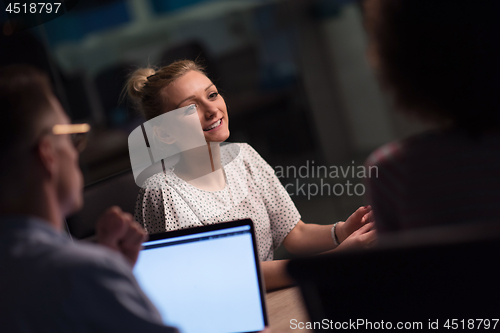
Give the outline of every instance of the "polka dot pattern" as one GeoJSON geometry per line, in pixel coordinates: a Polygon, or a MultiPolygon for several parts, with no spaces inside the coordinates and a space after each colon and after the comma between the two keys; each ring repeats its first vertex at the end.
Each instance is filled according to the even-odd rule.
{"type": "Polygon", "coordinates": [[[143,224],[148,233],[157,233],[247,218],[251,218],[255,226],[260,261],[272,260],[274,251],[300,220],[300,215],[294,204],[272,169],[252,147],[244,143],[221,144],[221,158],[226,178],[226,187],[219,191],[207,191],[199,189],[189,184],[175,175],[172,170],[167,170],[166,174],[158,173],[148,179],[140,191],[136,205],[135,214],[135,219],[143,224]]]}

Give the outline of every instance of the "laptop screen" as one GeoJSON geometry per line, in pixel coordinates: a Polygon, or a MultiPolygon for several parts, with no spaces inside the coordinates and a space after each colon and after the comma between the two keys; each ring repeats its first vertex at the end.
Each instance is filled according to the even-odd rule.
{"type": "Polygon", "coordinates": [[[152,235],[156,239],[145,242],[134,270],[134,274],[144,291],[160,312],[166,324],[178,327],[180,331],[185,333],[212,332],[248,332],[262,330],[266,324],[264,304],[252,225],[250,220],[246,224],[238,221],[219,224],[215,226],[194,228],[173,232],[164,233],[160,236],[152,235]]]}

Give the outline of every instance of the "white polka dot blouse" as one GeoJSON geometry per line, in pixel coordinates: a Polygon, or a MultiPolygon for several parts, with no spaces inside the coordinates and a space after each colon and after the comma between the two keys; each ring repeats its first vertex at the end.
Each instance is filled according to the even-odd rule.
{"type": "Polygon", "coordinates": [[[301,217],[290,197],[276,176],[274,171],[252,147],[244,143],[221,144],[221,160],[226,178],[226,187],[219,191],[207,191],[199,189],[189,184],[175,175],[172,169],[154,175],[147,180],[141,189],[137,200],[135,212],[135,219],[141,223],[148,233],[157,233],[247,218],[251,218],[255,226],[260,261],[272,260],[274,251],[298,222],[301,217]]]}

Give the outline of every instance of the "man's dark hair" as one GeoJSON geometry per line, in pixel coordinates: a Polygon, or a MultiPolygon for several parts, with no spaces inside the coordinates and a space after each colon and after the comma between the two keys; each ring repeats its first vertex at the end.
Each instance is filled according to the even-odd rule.
{"type": "Polygon", "coordinates": [[[53,94],[48,76],[33,67],[25,65],[14,65],[0,69],[0,112],[1,116],[0,127],[0,153],[4,156],[14,150],[20,149],[27,144],[35,143],[35,137],[39,131],[38,127],[41,119],[45,116],[50,107],[50,96],[53,94]]]}
{"type": "Polygon", "coordinates": [[[367,0],[365,4],[365,22],[369,36],[374,44],[375,58],[380,68],[383,82],[395,95],[396,103],[420,117],[438,120],[451,120],[455,126],[476,133],[499,126],[500,95],[500,0],[367,0]]]}
{"type": "Polygon", "coordinates": [[[30,170],[30,149],[35,148],[37,136],[43,131],[41,126],[45,117],[51,113],[51,102],[49,97],[53,96],[50,81],[46,75],[33,67],[25,65],[14,65],[0,69],[0,156],[2,156],[2,163],[0,163],[0,184],[5,190],[0,193],[0,197],[7,195],[9,191],[13,191],[17,188],[21,191],[24,185],[21,180],[30,170]]]}

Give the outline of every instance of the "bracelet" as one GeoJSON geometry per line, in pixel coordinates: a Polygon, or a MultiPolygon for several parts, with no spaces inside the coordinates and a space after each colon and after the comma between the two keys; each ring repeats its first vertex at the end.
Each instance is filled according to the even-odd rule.
{"type": "Polygon", "coordinates": [[[332,228],[331,229],[331,235],[334,242],[337,247],[338,245],[339,247],[340,243],[337,237],[336,232],[336,228],[337,224],[341,221],[334,223],[332,228]]]}

